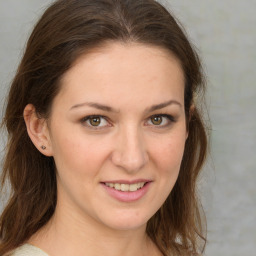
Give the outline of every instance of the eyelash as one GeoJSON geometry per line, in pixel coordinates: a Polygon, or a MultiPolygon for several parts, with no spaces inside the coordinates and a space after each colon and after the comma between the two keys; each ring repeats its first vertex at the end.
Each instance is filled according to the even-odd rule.
{"type": "Polygon", "coordinates": [[[105,128],[106,126],[95,126],[85,123],[89,120],[94,118],[97,119],[95,118],[100,118],[101,121],[99,122],[102,122],[102,119],[106,120],[106,122],[110,125],[107,125],[107,127],[108,127],[112,126],[110,121],[109,120],[106,116],[98,115],[90,115],[88,116],[87,116],[83,118],[82,117],[81,123],[85,126],[91,129],[95,130],[99,130],[105,128]]]}
{"type": "MultiPolygon", "coordinates": [[[[150,116],[147,120],[149,120],[152,124],[152,119],[157,117],[166,118],[168,123],[164,125],[160,124],[158,125],[150,124],[155,127],[153,128],[165,128],[169,126],[173,123],[177,121],[176,120],[172,115],[166,114],[158,114],[150,116]]],[[[162,122],[164,122],[163,119],[162,122]]]]}
{"type": "MultiPolygon", "coordinates": [[[[82,118],[80,122],[85,126],[89,128],[94,130],[98,130],[103,129],[107,127],[111,127],[112,125],[108,118],[106,116],[98,115],[90,115],[83,118],[82,118]],[[100,124],[102,123],[102,119],[104,119],[108,124],[109,125],[99,126],[94,126],[86,122],[94,118],[100,118],[100,124]]],[[[158,124],[160,125],[157,125],[151,124],[146,126],[152,126],[155,128],[164,128],[169,126],[177,121],[172,115],[166,114],[157,114],[149,117],[148,117],[146,122],[150,121],[152,123],[152,119],[158,117],[165,118],[169,119],[167,121],[168,123],[164,125],[158,124]]]]}

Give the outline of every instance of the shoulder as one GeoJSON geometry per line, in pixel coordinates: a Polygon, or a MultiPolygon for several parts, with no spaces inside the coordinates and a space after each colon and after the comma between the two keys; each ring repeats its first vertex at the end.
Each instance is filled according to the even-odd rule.
{"type": "Polygon", "coordinates": [[[28,244],[25,244],[17,248],[10,254],[7,255],[9,256],[50,256],[45,253],[45,252],[38,248],[32,245],[28,244]]]}

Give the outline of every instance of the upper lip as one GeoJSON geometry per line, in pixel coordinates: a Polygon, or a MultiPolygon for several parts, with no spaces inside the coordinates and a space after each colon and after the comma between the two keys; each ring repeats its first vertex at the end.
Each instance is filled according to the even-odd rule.
{"type": "Polygon", "coordinates": [[[128,184],[133,184],[143,182],[147,183],[145,182],[150,182],[153,180],[145,179],[137,179],[135,180],[110,180],[100,182],[102,183],[113,183],[128,184]]]}

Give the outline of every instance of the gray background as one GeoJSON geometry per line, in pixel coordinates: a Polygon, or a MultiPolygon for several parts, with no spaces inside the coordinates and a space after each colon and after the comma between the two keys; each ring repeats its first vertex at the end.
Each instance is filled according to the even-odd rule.
{"type": "MultiPolygon", "coordinates": [[[[256,48],[256,0],[250,0],[244,1],[234,0],[166,0],[165,3],[184,25],[192,41],[196,45],[203,60],[208,80],[208,91],[207,95],[209,112],[212,124],[211,147],[211,155],[205,168],[203,177],[200,181],[200,188],[204,206],[208,221],[208,242],[206,255],[211,256],[252,256],[256,255],[256,174],[255,170],[256,164],[256,120],[255,116],[256,108],[256,48]]],[[[52,0],[0,0],[0,107],[3,106],[6,92],[22,54],[27,37],[33,25],[46,6],[52,0]]],[[[4,137],[0,145],[2,150],[4,137]]]]}

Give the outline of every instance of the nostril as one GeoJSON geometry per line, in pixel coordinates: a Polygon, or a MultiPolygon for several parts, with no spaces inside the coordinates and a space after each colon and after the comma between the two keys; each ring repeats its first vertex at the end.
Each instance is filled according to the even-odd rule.
{"type": "Polygon", "coordinates": [[[138,134],[137,135],[132,132],[129,129],[129,134],[126,134],[123,136],[120,135],[119,139],[116,142],[116,147],[113,151],[111,157],[113,163],[117,166],[121,167],[126,170],[130,172],[134,171],[134,172],[138,171],[143,168],[148,161],[148,156],[146,150],[145,150],[143,141],[139,139],[138,134]]]}

